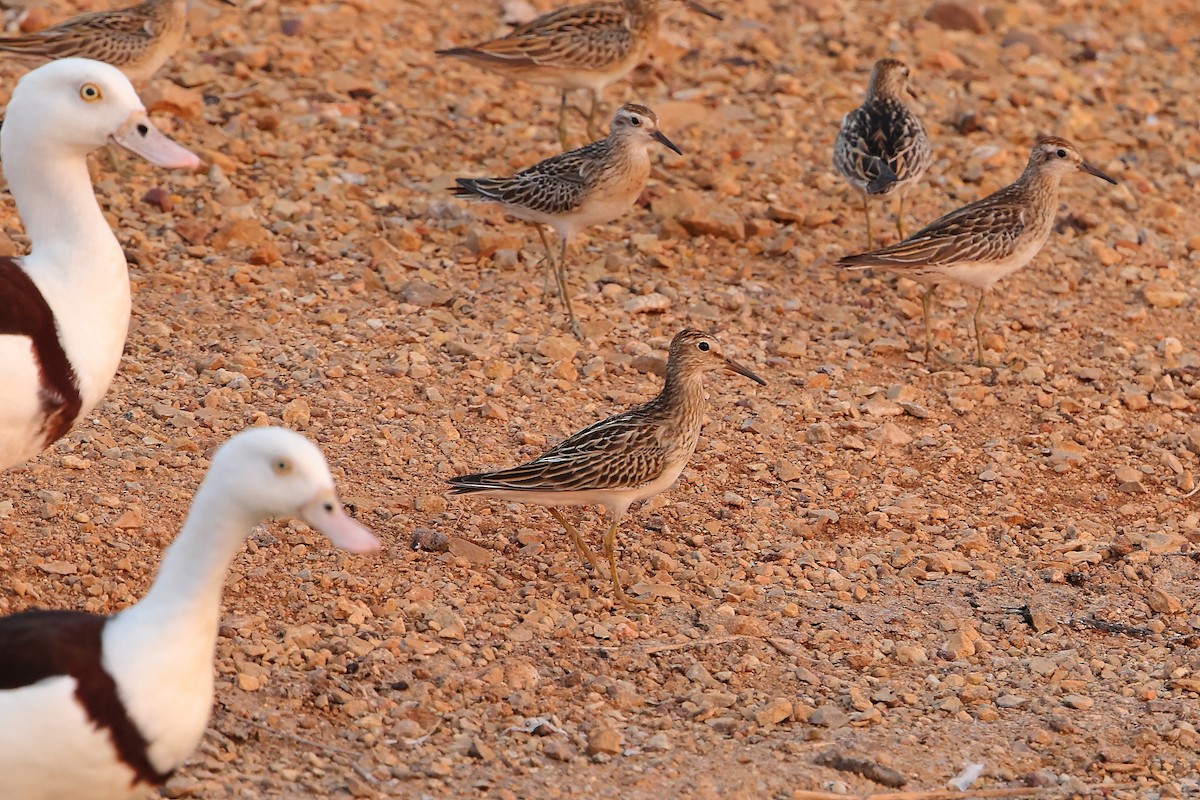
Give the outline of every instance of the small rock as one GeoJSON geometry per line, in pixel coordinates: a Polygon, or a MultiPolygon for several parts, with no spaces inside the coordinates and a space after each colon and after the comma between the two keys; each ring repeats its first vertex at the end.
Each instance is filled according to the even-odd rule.
{"type": "Polygon", "coordinates": [[[1080,710],[1088,710],[1092,708],[1094,704],[1094,699],[1081,695],[1072,694],[1065,696],[1062,700],[1063,704],[1073,709],[1080,710]]]}
{"type": "Polygon", "coordinates": [[[422,550],[432,552],[446,552],[449,548],[449,538],[444,534],[431,528],[414,528],[411,535],[411,545],[414,550],[422,550]]]}
{"type": "Polygon", "coordinates": [[[623,734],[615,728],[608,726],[601,726],[591,730],[587,737],[587,755],[603,754],[616,755],[621,752],[623,743],[623,734]]]}
{"type": "Polygon", "coordinates": [[[928,9],[925,15],[925,19],[946,30],[961,31],[967,31],[978,34],[984,34],[987,30],[986,21],[982,14],[972,6],[949,0],[939,0],[928,9]]]}
{"type": "Polygon", "coordinates": [[[580,345],[578,340],[572,337],[562,336],[548,336],[541,339],[535,348],[538,355],[550,361],[561,361],[573,359],[578,350],[580,345]]]}
{"type": "Polygon", "coordinates": [[[457,557],[464,558],[474,564],[486,564],[492,560],[492,551],[464,539],[450,536],[447,545],[448,552],[457,557]]]}
{"type": "Polygon", "coordinates": [[[647,294],[634,296],[624,303],[624,310],[631,313],[658,313],[668,310],[672,304],[671,299],[663,294],[654,292],[647,294]]]}
{"type": "Polygon", "coordinates": [[[759,725],[764,727],[777,724],[789,718],[793,712],[793,706],[789,700],[781,698],[776,699],[759,708],[754,714],[754,719],[759,725]]]}
{"type": "Polygon", "coordinates": [[[453,298],[453,294],[447,290],[439,288],[419,279],[414,279],[405,283],[400,289],[399,294],[406,303],[422,307],[431,307],[448,305],[453,298]]]}
{"type": "Polygon", "coordinates": [[[141,201],[155,207],[162,211],[166,212],[171,210],[173,206],[170,193],[160,187],[153,187],[144,194],[141,201]]]}
{"type": "Polygon", "coordinates": [[[844,726],[848,723],[849,719],[846,713],[836,706],[827,704],[817,707],[808,717],[807,722],[811,725],[830,728],[839,728],[844,726]]]}
{"type": "Polygon", "coordinates": [[[684,210],[677,218],[678,222],[693,236],[709,235],[734,241],[742,241],[745,237],[745,226],[741,217],[726,204],[702,201],[699,205],[684,210]]]}
{"type": "Polygon", "coordinates": [[[1145,300],[1150,306],[1161,308],[1174,308],[1180,306],[1188,300],[1189,296],[1187,292],[1172,289],[1170,284],[1162,282],[1152,282],[1143,287],[1142,293],[1145,300]]]}
{"type": "Polygon", "coordinates": [[[1155,588],[1148,593],[1146,599],[1148,604],[1153,611],[1159,614],[1175,614],[1180,613],[1183,609],[1182,603],[1177,598],[1161,589],[1155,588]]]}

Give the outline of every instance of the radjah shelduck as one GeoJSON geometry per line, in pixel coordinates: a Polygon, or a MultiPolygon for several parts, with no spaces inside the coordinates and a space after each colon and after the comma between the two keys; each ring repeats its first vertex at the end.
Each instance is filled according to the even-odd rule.
{"type": "Polygon", "coordinates": [[[344,512],[321,450],[299,434],[279,428],[254,428],[233,437],[216,453],[180,533],[167,550],[152,586],[138,603],[109,617],[68,610],[31,610],[0,618],[0,797],[4,800],[127,800],[166,780],[197,747],[210,717],[214,688],[214,661],[223,586],[228,568],[255,526],[271,517],[299,517],[342,549],[358,554],[378,550],[379,540],[344,512]]]}
{"type": "Polygon", "coordinates": [[[0,128],[0,163],[31,245],[31,253],[18,257],[0,257],[0,470],[33,457],[63,435],[99,402],[111,383],[121,357],[130,318],[130,288],[125,255],[96,200],[88,171],[87,154],[113,142],[162,167],[195,169],[200,159],[156,130],[128,79],[117,68],[92,60],[66,59],[49,63],[25,75],[15,88],[0,128]]]}

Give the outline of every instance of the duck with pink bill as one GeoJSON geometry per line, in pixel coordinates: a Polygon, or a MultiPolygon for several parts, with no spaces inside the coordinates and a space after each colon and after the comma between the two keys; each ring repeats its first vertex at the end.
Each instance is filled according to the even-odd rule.
{"type": "Polygon", "coordinates": [[[23,76],[12,93],[0,132],[0,164],[31,244],[31,252],[21,257],[0,257],[0,470],[29,459],[62,436],[104,396],[118,368],[130,318],[130,288],[125,255],[96,200],[86,160],[89,153],[112,142],[163,168],[196,170],[201,159],[156,129],[128,79],[116,68],[97,61],[73,58],[54,61],[23,76]]]}
{"type": "Polygon", "coordinates": [[[339,501],[325,458],[316,446],[300,434],[279,428],[254,428],[234,436],[217,451],[179,535],[166,552],[153,585],[139,603],[108,617],[67,610],[32,610],[0,618],[0,798],[7,800],[127,800],[166,780],[196,748],[208,723],[214,692],[214,661],[223,585],[231,564],[255,526],[271,517],[299,517],[341,549],[357,554],[379,550],[376,536],[347,515],[339,501]]]}

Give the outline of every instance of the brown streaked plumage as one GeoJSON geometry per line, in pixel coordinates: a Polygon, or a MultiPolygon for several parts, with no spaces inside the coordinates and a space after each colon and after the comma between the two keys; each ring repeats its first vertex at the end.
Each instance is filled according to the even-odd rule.
{"type": "Polygon", "coordinates": [[[1053,227],[1062,177],[1081,170],[1113,184],[1117,181],[1084,160],[1072,143],[1057,136],[1043,139],[1033,148],[1026,168],[1017,181],[980,200],[945,215],[901,242],[867,253],[842,258],[837,266],[855,269],[881,267],[930,286],[923,295],[926,361],[931,351],[929,316],[931,299],[938,284],[949,280],[981,289],[974,317],[978,364],[984,363],[979,322],[986,294],[993,284],[1028,264],[1043,247],[1053,227]]]}
{"type": "Polygon", "coordinates": [[[670,345],[665,382],[659,395],[649,402],[586,427],[532,461],[509,469],[454,477],[449,481],[453,494],[473,494],[547,506],[568,533],[578,550],[595,570],[599,566],[577,530],[561,516],[556,507],[597,504],[608,510],[611,520],[603,541],[617,600],[627,607],[633,602],[623,592],[615,561],[615,536],[619,524],[631,504],[655,496],[673,485],[696,448],[705,409],[703,374],[721,369],[739,373],[765,386],[765,381],[722,353],[714,336],[687,328],[676,335],[670,345]]]}
{"type": "Polygon", "coordinates": [[[898,198],[897,231],[904,238],[904,200],[906,194],[924,175],[931,161],[931,150],[928,137],[918,117],[906,102],[906,95],[911,93],[908,82],[909,70],[901,61],[883,58],[874,65],[866,97],[862,105],[845,116],[834,146],[834,165],[850,184],[861,193],[866,221],[868,251],[874,247],[870,219],[869,198],[874,195],[896,194],[898,198]]]}
{"type": "MultiPolygon", "coordinates": [[[[437,55],[456,57],[497,73],[529,82],[557,86],[562,90],[558,128],[561,147],[567,148],[566,108],[568,92],[575,89],[586,89],[592,91],[592,104],[587,123],[588,137],[596,139],[595,116],[603,90],[626,75],[642,61],[656,38],[661,19],[676,0],[605,0],[552,11],[518,27],[505,36],[472,46],[438,50],[437,55]]],[[[685,2],[693,9],[718,19],[720,15],[691,0],[685,2]]]]}
{"type": "MultiPolygon", "coordinates": [[[[133,83],[147,82],[178,48],[185,34],[187,0],[145,0],[134,6],[80,15],[48,28],[21,36],[0,38],[0,52],[38,59],[51,60],[72,57],[82,57],[104,62],[121,69],[133,83]]],[[[232,6],[232,0],[219,0],[232,6]]]]}
{"type": "Polygon", "coordinates": [[[565,273],[565,258],[572,237],[585,228],[614,220],[628,211],[643,191],[650,174],[649,146],[657,142],[680,154],[680,150],[658,129],[656,116],[649,108],[636,104],[625,104],[615,114],[608,137],[544,160],[510,177],[496,178],[459,178],[454,193],[457,197],[498,203],[508,213],[520,219],[552,227],[559,235],[561,246],[557,260],[540,226],[538,231],[546,251],[547,267],[553,269],[572,330],[577,337],[583,338],[571,304],[565,273]]]}

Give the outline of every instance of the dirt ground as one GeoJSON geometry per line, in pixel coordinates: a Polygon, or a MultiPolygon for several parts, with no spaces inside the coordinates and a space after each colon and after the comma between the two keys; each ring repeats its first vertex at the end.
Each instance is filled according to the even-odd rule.
{"type": "MultiPolygon", "coordinates": [[[[298,522],[262,527],[233,566],[226,591],[212,730],[164,795],[189,798],[456,797],[792,798],[807,790],[843,793],[942,789],[969,764],[983,765],[975,789],[1025,787],[1038,796],[1182,797],[1200,793],[1200,582],[1200,498],[1185,499],[1198,471],[1200,232],[1200,16],[1191,0],[1012,2],[927,14],[928,1],[711,0],[728,16],[722,24],[680,8],[665,27],[654,62],[605,98],[647,102],[685,156],[662,151],[642,203],[625,218],[584,235],[570,271],[587,342],[570,338],[554,295],[546,291],[533,229],[448,196],[454,176],[508,173],[555,152],[556,90],[508,82],[431,52],[495,35],[508,12],[493,0],[365,0],[325,3],[243,1],[238,10],[198,1],[190,11],[195,40],[144,94],[161,126],[212,164],[195,176],[158,171],[128,155],[96,160],[97,193],[133,254],[134,314],[123,364],[105,402],[67,438],[33,462],[0,475],[0,613],[40,605],[113,612],[143,595],[216,446],[246,425],[287,424],[320,442],[355,513],[386,542],[378,557],[343,556],[298,522]],[[1035,263],[995,289],[985,315],[991,369],[973,366],[972,290],[943,289],[934,315],[941,362],[923,364],[918,286],[882,273],[840,274],[831,263],[865,243],[861,210],[830,164],[840,116],[860,102],[872,61],[887,54],[909,62],[936,161],[911,203],[911,227],[1015,180],[1037,135],[1067,136],[1119,186],[1081,175],[1065,182],[1059,227],[1035,263]],[[642,615],[622,611],[544,510],[444,494],[446,477],[530,457],[580,426],[655,394],[665,343],[685,324],[708,328],[770,385],[717,375],[700,448],[678,486],[631,513],[619,536],[625,585],[661,598],[642,615]]],[[[17,253],[26,245],[9,196],[2,196],[4,227],[17,253]]],[[[875,206],[876,229],[892,240],[894,207],[875,206]]],[[[601,516],[591,508],[580,517],[597,548],[601,516]]],[[[81,8],[53,1],[50,20],[81,8]]]]}

